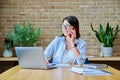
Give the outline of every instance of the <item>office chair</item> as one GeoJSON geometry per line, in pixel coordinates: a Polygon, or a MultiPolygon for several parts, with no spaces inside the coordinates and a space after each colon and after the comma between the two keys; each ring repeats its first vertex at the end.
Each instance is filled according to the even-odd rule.
{"type": "Polygon", "coordinates": [[[89,62],[87,57],[84,63],[84,64],[88,64],[89,62]]]}

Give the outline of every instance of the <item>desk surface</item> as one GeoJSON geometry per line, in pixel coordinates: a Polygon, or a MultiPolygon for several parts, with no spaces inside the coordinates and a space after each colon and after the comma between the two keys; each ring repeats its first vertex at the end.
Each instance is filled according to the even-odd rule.
{"type": "Polygon", "coordinates": [[[119,80],[120,78],[120,71],[117,70],[111,67],[105,68],[104,70],[108,71],[112,73],[113,73],[113,75],[101,76],[88,76],[82,75],[69,71],[68,68],[59,68],[48,70],[31,69],[22,69],[18,66],[16,66],[12,68],[1,74],[0,75],[0,80],[119,80]]]}

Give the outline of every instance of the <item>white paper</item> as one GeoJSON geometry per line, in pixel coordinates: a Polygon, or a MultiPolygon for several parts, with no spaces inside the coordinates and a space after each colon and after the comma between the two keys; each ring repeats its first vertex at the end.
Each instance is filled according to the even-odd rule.
{"type": "Polygon", "coordinates": [[[77,73],[82,74],[83,74],[83,68],[81,68],[71,67],[73,68],[69,70],[75,72],[77,73]]]}
{"type": "Polygon", "coordinates": [[[90,68],[83,68],[71,67],[73,68],[69,70],[80,74],[87,75],[93,75],[91,76],[96,75],[110,75],[112,74],[108,72],[103,70],[90,68]]]}

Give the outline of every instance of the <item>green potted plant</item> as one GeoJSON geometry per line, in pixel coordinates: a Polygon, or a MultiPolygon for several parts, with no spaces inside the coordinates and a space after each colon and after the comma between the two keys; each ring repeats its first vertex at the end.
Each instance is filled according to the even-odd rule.
{"type": "Polygon", "coordinates": [[[39,36],[40,32],[40,28],[35,29],[30,23],[28,23],[24,22],[22,25],[16,24],[14,24],[14,27],[13,32],[9,32],[7,33],[7,37],[12,40],[13,40],[15,46],[25,46],[23,47],[27,46],[29,47],[32,46],[36,46],[36,42],[39,36]]]}
{"type": "Polygon", "coordinates": [[[92,30],[95,34],[95,36],[99,42],[99,43],[101,47],[101,51],[99,56],[102,57],[103,57],[102,46],[103,48],[103,40],[105,33],[102,25],[100,23],[99,30],[100,31],[95,30],[92,25],[92,22],[91,24],[91,28],[92,30]]]}
{"type": "Polygon", "coordinates": [[[105,57],[109,57],[112,56],[113,49],[114,41],[116,37],[116,35],[120,30],[118,28],[118,24],[116,27],[112,27],[109,25],[109,21],[106,26],[105,31],[102,25],[100,23],[100,26],[99,31],[96,31],[93,27],[91,22],[91,28],[94,33],[95,31],[95,35],[98,40],[102,45],[102,48],[101,46],[102,50],[102,51],[105,57]],[[107,54],[105,53],[108,52],[107,54]],[[106,50],[107,50],[107,51],[106,52],[106,50]]]}
{"type": "Polygon", "coordinates": [[[3,56],[6,57],[12,57],[13,55],[13,53],[11,49],[13,46],[13,40],[11,40],[8,38],[6,38],[5,41],[4,46],[5,44],[5,50],[3,52],[3,56]]]}

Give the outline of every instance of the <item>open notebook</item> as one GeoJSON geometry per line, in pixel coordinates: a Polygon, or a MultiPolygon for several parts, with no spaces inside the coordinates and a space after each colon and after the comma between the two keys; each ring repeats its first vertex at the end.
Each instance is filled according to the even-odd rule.
{"type": "Polygon", "coordinates": [[[56,65],[54,64],[47,64],[45,54],[44,56],[43,48],[41,47],[15,47],[16,54],[18,59],[19,64],[21,67],[22,68],[34,68],[47,69],[56,68],[56,65]]]}

